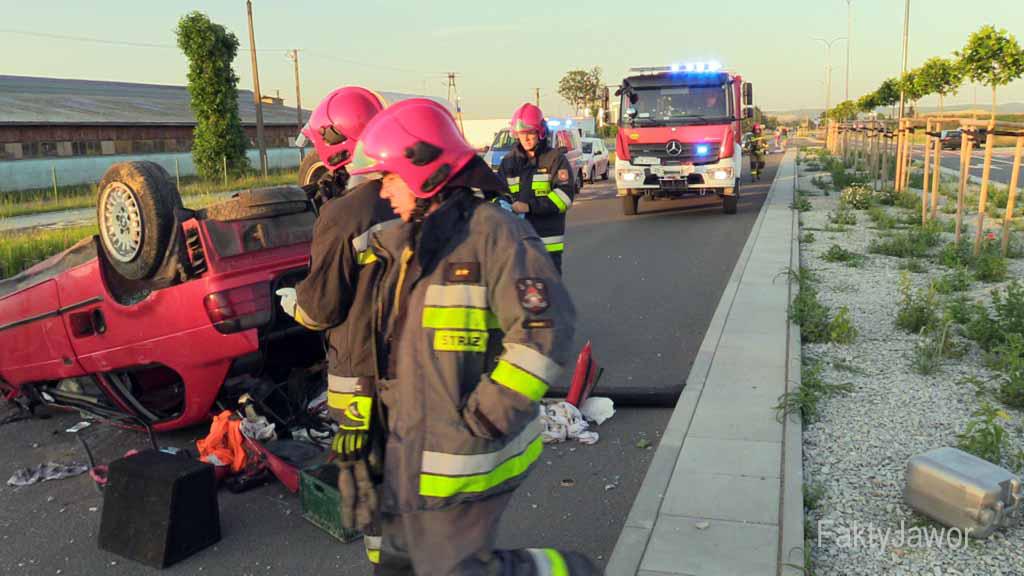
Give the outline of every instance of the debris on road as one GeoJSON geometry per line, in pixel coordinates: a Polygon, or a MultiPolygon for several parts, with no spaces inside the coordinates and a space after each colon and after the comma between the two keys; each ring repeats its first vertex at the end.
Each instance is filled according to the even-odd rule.
{"type": "Polygon", "coordinates": [[[595,444],[599,438],[598,433],[587,430],[589,425],[581,412],[574,406],[564,401],[549,402],[542,405],[542,418],[545,428],[543,435],[543,443],[563,442],[569,439],[575,439],[584,444],[595,444]]]}
{"type": "Polygon", "coordinates": [[[566,478],[560,481],[562,482],[560,483],[562,487],[574,487],[575,485],[575,480],[571,478],[566,478]]]}
{"type": "Polygon", "coordinates": [[[604,489],[606,492],[614,489],[617,488],[617,484],[608,484],[606,485],[605,485],[604,489]]]}
{"type": "Polygon", "coordinates": [[[615,414],[614,403],[610,398],[600,397],[591,397],[584,402],[580,409],[581,412],[586,419],[594,422],[599,426],[615,414]]]}
{"type": "Polygon", "coordinates": [[[703,530],[707,529],[710,525],[710,523],[706,521],[700,521],[695,524],[695,527],[699,530],[703,530]]]}
{"type": "Polygon", "coordinates": [[[82,421],[65,430],[65,432],[70,433],[76,433],[90,426],[91,423],[87,421],[82,421]]]}
{"type": "Polygon", "coordinates": [[[42,481],[57,480],[80,475],[88,471],[88,466],[76,463],[66,465],[53,462],[49,462],[34,467],[17,470],[7,481],[7,485],[16,487],[32,485],[42,481]]]}
{"type": "Polygon", "coordinates": [[[646,449],[651,447],[652,445],[650,441],[645,438],[644,438],[637,441],[636,446],[637,448],[642,449],[646,449]]]}

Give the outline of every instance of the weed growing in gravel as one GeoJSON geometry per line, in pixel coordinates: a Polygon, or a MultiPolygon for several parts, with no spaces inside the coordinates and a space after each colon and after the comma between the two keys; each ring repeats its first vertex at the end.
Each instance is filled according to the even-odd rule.
{"type": "Polygon", "coordinates": [[[1008,433],[1000,422],[1009,420],[1008,413],[986,402],[973,414],[973,418],[969,421],[964,432],[957,435],[958,447],[962,450],[997,465],[1001,465],[1004,453],[1009,450],[1009,442],[1008,433]]]}
{"type": "Polygon", "coordinates": [[[875,194],[871,187],[856,185],[842,189],[840,196],[840,202],[854,209],[865,210],[870,207],[875,194]]]}
{"type": "Polygon", "coordinates": [[[940,207],[940,211],[945,214],[951,215],[956,213],[956,206],[955,202],[947,202],[940,207]]]}
{"type": "Polygon", "coordinates": [[[997,290],[992,293],[992,314],[985,306],[978,304],[971,306],[971,318],[966,324],[965,335],[972,340],[976,341],[983,350],[990,351],[1006,341],[1007,336],[1011,334],[1019,334],[1024,336],[1024,286],[1015,280],[1006,286],[1005,291],[997,290]]]}
{"type": "Polygon", "coordinates": [[[867,373],[862,369],[849,363],[839,360],[835,360],[832,364],[833,369],[840,371],[847,372],[859,375],[864,375],[867,373]]]}
{"type": "Polygon", "coordinates": [[[999,400],[1008,406],[1020,410],[1024,410],[1024,336],[1017,334],[1008,334],[1005,342],[997,347],[994,351],[994,366],[1002,375],[1002,381],[999,387],[999,400]]]}
{"type": "Polygon", "coordinates": [[[911,192],[902,192],[894,196],[894,205],[901,208],[915,211],[919,216],[921,209],[920,196],[911,192]]]}
{"type": "Polygon", "coordinates": [[[856,215],[843,204],[841,203],[836,210],[828,214],[828,219],[830,223],[842,226],[851,226],[857,223],[856,215]]]}
{"type": "Polygon", "coordinates": [[[825,499],[825,486],[820,482],[814,481],[803,485],[803,492],[804,508],[808,511],[817,511],[820,507],[821,502],[825,499]]]}
{"type": "Polygon", "coordinates": [[[912,257],[911,259],[903,260],[900,265],[900,269],[919,274],[922,273],[926,273],[928,270],[923,261],[912,257]]]}
{"type": "Polygon", "coordinates": [[[921,223],[921,219],[920,212],[902,211],[896,218],[897,224],[908,226],[919,226],[921,223]]]}
{"type": "Polygon", "coordinates": [[[847,250],[836,244],[832,244],[828,250],[823,254],[822,258],[827,261],[837,263],[842,262],[852,267],[861,267],[864,262],[864,256],[851,251],[847,250]]]}
{"type": "Polygon", "coordinates": [[[889,215],[884,208],[877,206],[873,206],[868,211],[868,215],[878,230],[890,230],[896,227],[897,222],[896,219],[889,215]]]}
{"type": "Polygon", "coordinates": [[[999,246],[994,242],[988,241],[983,244],[983,248],[978,256],[972,259],[972,266],[974,270],[975,278],[983,282],[999,282],[1004,280],[1007,276],[1008,264],[1007,260],[999,252],[999,246]]]}
{"type": "Polygon", "coordinates": [[[830,223],[825,225],[825,226],[822,230],[826,232],[841,233],[845,233],[850,229],[846,226],[841,224],[835,225],[830,223]]]}
{"type": "Polygon", "coordinates": [[[827,383],[821,376],[822,366],[819,362],[802,370],[800,387],[794,392],[789,392],[780,396],[778,403],[775,407],[777,418],[781,421],[792,413],[799,411],[802,420],[805,424],[816,420],[818,415],[818,406],[820,401],[835,394],[846,393],[854,390],[850,383],[838,384],[827,383]]]}
{"type": "Polygon", "coordinates": [[[899,292],[901,296],[901,300],[896,320],[896,326],[904,331],[916,334],[936,322],[938,316],[937,311],[937,301],[934,286],[914,292],[911,285],[908,274],[904,272],[901,275],[899,283],[899,292]]]}
{"type": "Polygon", "coordinates": [[[806,232],[800,236],[799,240],[801,244],[809,244],[815,242],[815,235],[811,232],[806,232]]]}
{"type": "Polygon", "coordinates": [[[801,195],[799,193],[789,207],[800,212],[806,212],[812,210],[813,207],[809,201],[801,195]]]}
{"type": "Polygon", "coordinates": [[[828,309],[818,299],[816,284],[816,278],[810,270],[804,268],[797,272],[790,270],[789,275],[798,282],[799,290],[789,309],[789,319],[801,327],[801,336],[803,343],[826,342],[829,335],[829,326],[828,309]]]}
{"type": "Polygon", "coordinates": [[[937,263],[949,268],[956,268],[965,267],[969,265],[971,258],[971,246],[967,240],[961,238],[961,242],[950,242],[943,246],[936,258],[937,263]]]}
{"type": "Polygon", "coordinates": [[[957,324],[965,326],[970,322],[973,316],[975,308],[978,305],[965,293],[961,292],[946,301],[943,312],[944,316],[952,320],[957,324]]]}
{"type": "Polygon", "coordinates": [[[951,346],[950,332],[952,321],[943,323],[941,329],[921,339],[915,346],[911,365],[915,372],[925,376],[933,374],[939,370],[943,358],[949,354],[947,349],[951,346]]]}
{"type": "Polygon", "coordinates": [[[829,341],[839,344],[847,345],[853,343],[859,334],[850,317],[849,309],[844,305],[829,323],[829,341]]]}
{"type": "Polygon", "coordinates": [[[905,231],[895,233],[881,239],[872,241],[869,247],[869,252],[901,258],[919,257],[926,257],[930,249],[939,243],[940,237],[940,232],[934,228],[928,226],[919,228],[912,228],[905,231]]]}
{"type": "Polygon", "coordinates": [[[961,266],[939,278],[934,285],[936,291],[940,294],[948,295],[948,294],[964,292],[969,289],[972,279],[966,268],[961,266]]]}

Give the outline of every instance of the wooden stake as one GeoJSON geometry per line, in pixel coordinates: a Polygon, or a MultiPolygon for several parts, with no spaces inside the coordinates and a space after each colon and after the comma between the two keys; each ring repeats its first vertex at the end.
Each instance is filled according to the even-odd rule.
{"type": "Polygon", "coordinates": [[[928,210],[929,177],[930,175],[929,165],[931,144],[931,137],[929,134],[932,130],[930,119],[926,124],[925,132],[924,157],[923,178],[921,196],[921,208],[922,226],[927,222],[928,210]]]}
{"type": "Polygon", "coordinates": [[[1003,256],[1007,255],[1011,220],[1013,217],[1020,169],[1022,158],[1022,150],[1024,150],[1024,136],[1017,136],[1013,166],[1010,180],[1008,200],[1004,216],[1002,229],[1001,250],[1003,256]]]}
{"type": "Polygon", "coordinates": [[[904,129],[903,131],[904,121],[900,119],[897,130],[896,145],[895,171],[893,183],[893,188],[897,193],[899,190],[899,183],[902,183],[903,151],[904,129]]]}
{"type": "Polygon", "coordinates": [[[909,176],[912,165],[913,149],[913,133],[911,123],[908,119],[907,124],[907,134],[904,145],[905,145],[905,167],[903,173],[903,180],[901,184],[900,190],[904,192],[909,191],[909,176]]]}
{"type": "Polygon", "coordinates": [[[965,190],[968,179],[971,141],[966,132],[962,132],[961,152],[959,182],[957,201],[956,223],[955,230],[955,241],[959,243],[961,236],[965,190]]]}
{"type": "Polygon", "coordinates": [[[985,152],[981,189],[979,197],[979,210],[977,228],[973,253],[975,257],[980,254],[981,242],[983,231],[991,166],[993,150],[995,123],[994,117],[989,125],[988,131],[986,135],[985,152]]]}
{"type": "MultiPolygon", "coordinates": [[[[941,163],[942,159],[941,136],[934,138],[934,169],[932,182],[931,201],[931,220],[937,218],[937,211],[938,197],[941,179],[941,163]]],[[[936,124],[934,131],[941,135],[942,129],[942,123],[940,119],[936,124]]]]}

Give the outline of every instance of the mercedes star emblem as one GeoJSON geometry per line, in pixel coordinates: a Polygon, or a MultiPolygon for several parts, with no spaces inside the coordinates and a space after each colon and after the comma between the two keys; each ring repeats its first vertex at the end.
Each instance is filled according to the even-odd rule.
{"type": "Polygon", "coordinates": [[[678,156],[682,153],[683,149],[682,145],[679,141],[675,140],[670,140],[667,144],[665,149],[668,154],[673,157],[678,156]]]}

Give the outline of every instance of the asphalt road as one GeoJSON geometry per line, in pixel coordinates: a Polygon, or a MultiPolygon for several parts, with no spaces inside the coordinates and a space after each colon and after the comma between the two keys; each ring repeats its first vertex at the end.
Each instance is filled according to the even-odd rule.
{"type": "MultiPolygon", "coordinates": [[[[1005,185],[1009,185],[1013,163],[1013,148],[993,150],[990,177],[992,181],[1005,185]]],[[[970,175],[981,179],[983,171],[985,151],[976,147],[972,153],[970,175]]],[[[960,170],[960,150],[942,150],[942,166],[956,171],[960,170]]],[[[923,158],[923,147],[919,145],[914,145],[913,159],[920,162],[923,158]]]]}
{"type": "MultiPolygon", "coordinates": [[[[588,338],[593,341],[595,358],[606,370],[597,392],[677,389],[685,380],[730,273],[753,224],[781,156],[770,156],[763,182],[743,185],[739,215],[723,215],[716,196],[705,200],[641,202],[639,216],[624,217],[612,182],[586,186],[570,213],[565,271],[579,313],[577,350],[588,338]]],[[[517,493],[500,529],[499,546],[549,546],[584,551],[603,566],[607,561],[671,412],[670,407],[620,407],[614,417],[596,429],[602,438],[592,446],[571,443],[547,447],[537,469],[517,493]]],[[[223,538],[219,544],[165,570],[163,574],[369,574],[360,542],[343,545],[301,518],[299,500],[276,484],[238,495],[221,490],[219,501],[223,538]]],[[[0,574],[154,574],[158,572],[96,549],[102,497],[86,475],[19,488],[0,486],[0,574]]],[[[81,446],[64,429],[80,420],[76,414],[59,414],[50,419],[15,422],[0,428],[0,483],[17,469],[50,461],[85,461],[81,446]]],[[[143,434],[96,424],[85,431],[100,463],[115,459],[129,449],[148,445],[143,434]]],[[[195,428],[160,436],[162,445],[185,446],[206,433],[205,429],[195,428]]]]}

